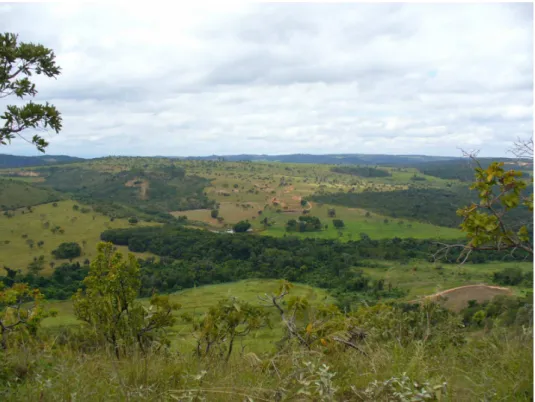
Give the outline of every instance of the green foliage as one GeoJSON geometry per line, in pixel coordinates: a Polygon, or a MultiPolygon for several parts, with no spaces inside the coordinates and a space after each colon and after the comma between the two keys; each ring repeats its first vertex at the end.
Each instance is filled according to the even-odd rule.
{"type": "Polygon", "coordinates": [[[19,341],[22,342],[29,337],[34,337],[42,320],[49,315],[42,307],[42,301],[43,297],[38,289],[31,289],[28,285],[21,283],[16,283],[10,287],[6,288],[0,284],[0,346],[4,349],[8,348],[10,343],[19,341]]]}
{"type": "Polygon", "coordinates": [[[447,396],[447,383],[432,385],[427,381],[422,383],[413,380],[404,373],[399,377],[392,377],[383,381],[376,380],[369,384],[362,394],[365,400],[374,401],[398,401],[402,402],[409,401],[440,401],[447,396]]]}
{"type": "Polygon", "coordinates": [[[172,311],[178,309],[177,305],[170,303],[168,297],[161,297],[154,295],[151,299],[151,309],[147,309],[136,301],[141,283],[139,266],[133,255],[129,255],[127,260],[123,260],[122,253],[114,252],[112,243],[100,243],[97,247],[99,254],[91,264],[88,276],[84,279],[85,291],[79,290],[77,294],[73,296],[74,311],[77,318],[89,324],[90,329],[110,343],[117,358],[126,353],[136,344],[143,353],[156,341],[162,344],[168,343],[165,337],[164,329],[174,324],[175,319],[172,315],[172,311]]]}
{"type": "Polygon", "coordinates": [[[533,229],[533,190],[527,196],[524,191],[528,186],[527,182],[521,179],[522,172],[511,170],[505,171],[503,162],[494,162],[484,169],[480,166],[476,168],[476,180],[470,188],[478,192],[479,202],[458,210],[457,214],[463,218],[461,230],[465,232],[469,241],[464,251],[464,255],[475,249],[488,250],[500,250],[521,249],[533,255],[532,237],[533,229]],[[525,217],[524,221],[511,220],[509,211],[522,208],[525,212],[525,217]]]}
{"type": "Polygon", "coordinates": [[[331,168],[331,171],[337,173],[347,174],[356,176],[372,178],[370,177],[386,177],[391,176],[390,172],[385,170],[371,167],[349,166],[339,166],[331,168]]]}
{"type": "Polygon", "coordinates": [[[532,328],[533,324],[533,295],[531,291],[527,296],[518,297],[502,296],[497,296],[491,300],[480,303],[473,301],[464,309],[460,313],[465,325],[469,326],[484,327],[482,326],[490,327],[498,325],[514,326],[518,328],[532,328]]]}
{"type": "Polygon", "coordinates": [[[189,316],[185,316],[186,320],[192,322],[194,336],[197,340],[196,353],[199,357],[207,357],[215,354],[225,358],[228,361],[232,353],[235,340],[242,338],[259,329],[270,324],[268,314],[262,309],[235,298],[220,301],[218,304],[209,308],[208,312],[197,320],[189,316]]]}
{"type": "Polygon", "coordinates": [[[298,220],[292,219],[287,221],[286,227],[286,231],[291,232],[307,232],[318,231],[322,230],[323,226],[319,218],[311,216],[299,216],[298,220]]]}
{"type": "Polygon", "coordinates": [[[84,287],[82,280],[87,276],[88,268],[82,266],[78,263],[69,264],[65,263],[59,266],[55,267],[54,261],[50,263],[51,267],[55,269],[51,275],[43,276],[35,275],[41,271],[41,259],[36,257],[36,261],[32,261],[28,274],[24,274],[4,266],[7,274],[4,277],[0,276],[0,282],[7,286],[11,286],[15,283],[25,283],[32,287],[39,288],[40,292],[48,299],[63,300],[70,298],[77,290],[84,287]],[[34,267],[37,267],[37,272],[34,272],[34,267]]]}
{"type": "MultiPolygon", "coordinates": [[[[407,190],[402,190],[375,192],[349,193],[341,192],[329,194],[317,194],[310,197],[314,201],[344,206],[354,208],[363,208],[380,214],[394,217],[412,219],[441,226],[456,227],[461,223],[461,219],[455,215],[459,205],[470,203],[475,197],[466,189],[456,188],[449,190],[431,188],[425,189],[411,188],[407,190]]],[[[516,220],[525,218],[530,214],[520,211],[515,216],[516,220]]]]}
{"type": "Polygon", "coordinates": [[[251,224],[247,221],[241,221],[234,225],[233,227],[233,231],[237,233],[242,233],[246,232],[251,228],[251,224]]]}
{"type": "Polygon", "coordinates": [[[218,209],[214,209],[212,210],[211,211],[211,217],[215,219],[216,217],[217,219],[219,215],[219,211],[218,209]]]}
{"type": "Polygon", "coordinates": [[[38,257],[34,257],[33,261],[28,265],[28,272],[34,275],[37,275],[44,269],[45,263],[43,254],[38,257]]]}
{"type": "Polygon", "coordinates": [[[533,271],[523,272],[520,268],[516,267],[509,267],[502,270],[493,273],[493,282],[497,284],[509,286],[516,286],[523,285],[521,286],[532,287],[533,285],[533,271]]]}
{"type": "Polygon", "coordinates": [[[78,257],[81,255],[82,250],[79,244],[75,242],[66,242],[60,244],[57,249],[52,251],[52,255],[57,259],[70,259],[78,257]]]}
{"type": "MultiPolygon", "coordinates": [[[[51,78],[57,77],[60,73],[60,68],[56,65],[54,52],[43,45],[23,42],[18,42],[18,36],[11,33],[0,34],[0,98],[12,95],[22,99],[26,96],[34,97],[37,93],[35,85],[29,78],[33,73],[51,78]]],[[[20,106],[8,105],[7,110],[0,118],[4,121],[4,125],[0,129],[0,144],[5,145],[17,136],[35,145],[38,150],[43,152],[48,145],[47,141],[42,137],[36,134],[29,140],[22,136],[22,132],[28,129],[46,129],[50,127],[57,133],[62,129],[62,120],[60,114],[55,107],[47,102],[45,105],[37,104],[30,102],[20,106]]]]}
{"type": "Polygon", "coordinates": [[[153,170],[144,171],[134,168],[128,170],[116,172],[104,172],[93,169],[89,166],[79,167],[57,167],[41,168],[40,172],[45,176],[45,182],[40,186],[51,187],[58,191],[70,193],[79,201],[94,206],[95,211],[114,217],[127,218],[134,215],[144,219],[152,219],[163,222],[174,220],[168,212],[211,207],[215,204],[204,195],[204,187],[209,184],[208,180],[194,176],[185,176],[184,171],[176,167],[157,167],[153,170]]]}
{"type": "Polygon", "coordinates": [[[133,216],[129,218],[128,221],[131,225],[134,225],[138,223],[139,221],[137,217],[133,216]]]}
{"type": "Polygon", "coordinates": [[[333,219],[333,226],[338,229],[341,228],[343,228],[345,225],[343,220],[339,219],[333,219]]]}

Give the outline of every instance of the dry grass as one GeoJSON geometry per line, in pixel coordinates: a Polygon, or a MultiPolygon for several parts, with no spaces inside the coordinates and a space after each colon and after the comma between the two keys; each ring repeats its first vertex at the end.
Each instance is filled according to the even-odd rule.
{"type": "Polygon", "coordinates": [[[470,300],[475,300],[480,303],[490,300],[496,296],[500,295],[504,295],[508,296],[512,295],[511,289],[503,287],[484,285],[486,284],[477,284],[458,287],[447,290],[425,297],[439,302],[447,308],[452,310],[458,312],[467,307],[470,300]]]}

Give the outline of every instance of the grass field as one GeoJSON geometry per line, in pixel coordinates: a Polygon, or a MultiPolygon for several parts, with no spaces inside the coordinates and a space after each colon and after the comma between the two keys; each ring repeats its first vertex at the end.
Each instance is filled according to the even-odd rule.
{"type": "Polygon", "coordinates": [[[0,211],[46,203],[59,200],[65,197],[61,194],[51,190],[39,188],[32,186],[30,182],[35,179],[34,177],[10,178],[6,178],[0,177],[0,211]]]}
{"type": "MultiPolygon", "coordinates": [[[[33,258],[41,255],[45,256],[45,267],[43,274],[52,273],[51,261],[58,265],[69,260],[57,260],[50,254],[58,245],[64,242],[78,242],[83,249],[82,256],[74,260],[81,262],[87,259],[91,260],[96,253],[96,244],[99,240],[101,232],[110,228],[121,228],[130,226],[126,219],[116,219],[112,222],[110,218],[92,211],[85,213],[73,210],[73,205],[79,205],[80,209],[85,206],[70,200],[58,202],[55,208],[52,203],[40,205],[32,208],[32,213],[25,209],[16,210],[13,217],[0,216],[0,267],[7,266],[13,269],[20,269],[24,272],[33,258]],[[52,229],[57,226],[63,229],[64,233],[52,233],[52,229]],[[42,248],[37,245],[38,241],[44,241],[42,248]],[[33,241],[33,247],[30,247],[30,241],[33,241]]],[[[141,222],[137,225],[148,224],[141,222]]]]}
{"type": "MultiPolygon", "coordinates": [[[[406,264],[384,261],[379,263],[375,261],[374,268],[363,268],[364,272],[374,279],[384,279],[396,287],[407,290],[408,294],[404,299],[412,300],[422,296],[434,294],[448,289],[466,285],[483,283],[492,284],[492,273],[508,267],[518,267],[524,271],[531,271],[534,265],[530,262],[521,263],[515,262],[492,262],[481,264],[465,264],[461,266],[454,264],[429,263],[422,261],[416,261],[406,264]]],[[[520,294],[530,289],[512,287],[513,293],[520,294]]]]}
{"type": "MultiPolygon", "coordinates": [[[[204,286],[186,290],[170,295],[170,299],[181,304],[181,309],[176,312],[176,317],[186,312],[199,316],[205,312],[219,301],[231,297],[235,297],[257,306],[261,305],[257,297],[265,293],[276,292],[280,282],[276,280],[245,280],[242,281],[224,284],[204,286]]],[[[273,323],[272,328],[264,328],[243,341],[249,351],[261,352],[270,350],[274,347],[274,343],[282,337],[282,329],[279,324],[280,318],[274,308],[270,308],[273,323]]],[[[51,329],[57,328],[62,326],[75,325],[79,323],[74,316],[71,301],[52,302],[47,302],[47,307],[56,310],[58,314],[43,321],[43,327],[51,329]]],[[[191,334],[190,326],[179,321],[172,329],[174,346],[182,352],[192,352],[195,341],[191,334]]],[[[330,303],[334,301],[325,290],[295,283],[290,295],[305,296],[313,303],[330,303]]],[[[148,303],[148,299],[142,299],[143,303],[148,303]]]]}
{"type": "MultiPolygon", "coordinates": [[[[277,213],[270,209],[263,214],[275,223],[261,234],[280,237],[286,235],[317,238],[336,239],[343,241],[358,240],[361,233],[367,234],[370,238],[375,239],[398,237],[454,239],[462,236],[458,230],[419,222],[382,216],[362,209],[334,206],[326,204],[320,205],[313,203],[309,215],[318,217],[324,225],[328,224],[328,228],[318,232],[288,233],[285,228],[286,222],[290,219],[298,219],[300,212],[287,212],[277,213]],[[333,226],[332,219],[340,219],[344,221],[345,227],[339,230],[333,226]],[[336,212],[336,218],[329,218],[328,213],[329,208],[334,208],[336,212]]],[[[258,222],[252,225],[259,230],[263,229],[263,225],[258,222]]]]}

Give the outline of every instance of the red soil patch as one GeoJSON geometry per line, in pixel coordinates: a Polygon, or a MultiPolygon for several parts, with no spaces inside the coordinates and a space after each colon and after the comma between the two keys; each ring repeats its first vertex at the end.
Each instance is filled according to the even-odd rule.
{"type": "MultiPolygon", "coordinates": [[[[475,300],[479,303],[490,300],[496,296],[501,295],[509,296],[513,294],[509,288],[481,284],[477,285],[470,285],[453,288],[425,297],[424,299],[431,299],[440,303],[447,308],[454,311],[459,311],[467,307],[469,300],[475,300]]],[[[414,302],[421,302],[422,299],[411,301],[414,302]]]]}
{"type": "Polygon", "coordinates": [[[149,187],[149,182],[146,180],[141,180],[136,178],[125,183],[126,188],[127,187],[137,187],[140,189],[139,198],[143,200],[147,200],[147,191],[149,187]]]}

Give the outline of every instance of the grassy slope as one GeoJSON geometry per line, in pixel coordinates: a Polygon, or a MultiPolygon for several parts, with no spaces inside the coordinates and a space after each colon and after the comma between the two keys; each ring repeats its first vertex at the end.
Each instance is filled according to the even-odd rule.
{"type": "MultiPolygon", "coordinates": [[[[525,271],[533,270],[532,262],[519,263],[515,262],[492,262],[481,264],[465,264],[461,266],[454,264],[434,264],[416,261],[409,264],[400,264],[396,262],[385,262],[380,263],[381,267],[363,268],[364,272],[374,279],[383,279],[393,285],[409,291],[406,300],[411,300],[421,296],[433,294],[448,289],[464,285],[484,283],[492,284],[492,273],[508,267],[518,267],[525,271]]],[[[512,288],[516,294],[520,294],[528,289],[516,287],[512,288]]]]}
{"type": "Polygon", "coordinates": [[[17,178],[0,178],[0,210],[18,208],[29,206],[37,205],[62,199],[62,195],[52,190],[35,187],[28,183],[36,179],[35,178],[25,177],[20,180],[17,178]]]}
{"type": "MultiPolygon", "coordinates": [[[[246,280],[232,283],[205,286],[187,290],[170,295],[172,301],[180,303],[182,307],[176,314],[189,313],[200,315],[220,300],[230,297],[236,297],[256,305],[260,304],[257,296],[265,293],[276,292],[280,282],[276,280],[246,280]]],[[[273,349],[273,343],[280,339],[282,335],[282,328],[277,324],[270,328],[266,328],[261,330],[244,342],[251,346],[247,349],[259,352],[273,349]]],[[[55,328],[67,325],[76,325],[78,322],[74,316],[70,300],[60,302],[48,302],[48,306],[58,312],[57,316],[45,319],[43,326],[47,328],[55,328]]],[[[290,294],[297,296],[305,296],[316,303],[329,303],[334,300],[323,290],[296,283],[290,294]]],[[[179,336],[173,337],[176,347],[183,352],[193,351],[194,339],[190,333],[190,326],[180,323],[173,327],[173,332],[179,336]]],[[[272,310],[273,323],[278,323],[276,311],[272,310]]],[[[144,303],[148,303],[146,299],[142,299],[144,303]]]]}
{"type": "MultiPolygon", "coordinates": [[[[336,208],[336,218],[344,221],[345,227],[341,230],[342,234],[341,241],[359,240],[361,233],[365,233],[372,239],[399,237],[453,239],[461,236],[458,230],[404,219],[396,219],[372,213],[370,217],[366,217],[366,211],[361,209],[333,206],[326,204],[320,207],[315,202],[309,215],[318,217],[323,224],[328,224],[328,229],[318,232],[290,233],[299,237],[328,238],[332,239],[339,238],[338,231],[332,224],[333,218],[329,218],[327,213],[329,208],[336,208]],[[384,223],[385,218],[389,219],[388,223],[384,223]]],[[[298,213],[269,213],[265,214],[276,223],[261,234],[280,237],[286,235],[285,224],[290,219],[296,219],[302,214],[298,213]]],[[[254,224],[259,229],[263,226],[259,223],[254,224]]]]}
{"type": "Polygon", "coordinates": [[[46,262],[44,274],[51,272],[49,264],[52,260],[58,265],[68,260],[55,260],[50,253],[62,242],[76,242],[83,246],[84,239],[87,244],[83,248],[83,255],[75,260],[82,262],[87,258],[91,260],[96,252],[95,244],[99,241],[101,232],[109,228],[120,228],[129,226],[127,220],[117,219],[111,222],[109,218],[95,212],[83,213],[73,210],[73,205],[83,205],[70,201],[61,201],[56,208],[50,203],[34,207],[32,213],[22,210],[17,210],[14,217],[10,218],[0,215],[0,267],[7,266],[13,269],[20,269],[24,272],[29,262],[35,257],[44,255],[46,262]],[[54,234],[49,230],[56,225],[64,229],[65,234],[54,234]],[[35,241],[34,247],[30,248],[26,242],[27,238],[35,241]],[[37,242],[41,240],[45,242],[42,248],[37,247],[37,242]],[[48,229],[44,228],[43,223],[50,222],[48,229]],[[29,235],[26,239],[21,236],[25,234],[29,235]],[[6,239],[10,244],[5,244],[6,239]]]}

